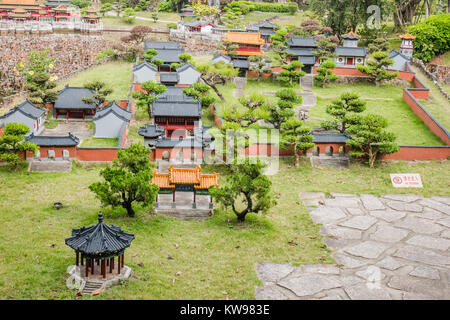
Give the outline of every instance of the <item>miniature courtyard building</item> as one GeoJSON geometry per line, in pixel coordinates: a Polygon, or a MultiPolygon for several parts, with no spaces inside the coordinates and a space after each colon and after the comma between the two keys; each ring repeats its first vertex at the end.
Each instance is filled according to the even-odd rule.
{"type": "Polygon", "coordinates": [[[219,53],[219,54],[213,57],[212,60],[212,64],[215,64],[221,62],[226,63],[224,64],[231,63],[232,59],[228,55],[221,53],[219,53]]]}
{"type": "Polygon", "coordinates": [[[179,78],[178,83],[179,86],[183,86],[192,85],[200,81],[201,73],[190,63],[186,63],[176,69],[179,78]]]}
{"type": "Polygon", "coordinates": [[[76,148],[80,141],[79,138],[70,133],[66,136],[37,136],[33,134],[29,135],[26,139],[26,141],[33,143],[39,146],[39,149],[36,154],[27,151],[26,158],[33,158],[43,160],[69,160],[76,159],[77,148],[76,148]]]}
{"type": "Polygon", "coordinates": [[[270,43],[271,41],[270,36],[272,35],[276,35],[276,31],[279,27],[279,26],[268,21],[262,21],[264,22],[257,23],[247,28],[247,31],[255,32],[259,32],[261,36],[265,41],[266,43],[270,43]]]}
{"type": "Polygon", "coordinates": [[[194,101],[192,97],[186,95],[183,91],[184,88],[180,87],[167,87],[168,90],[159,96],[152,104],[152,117],[153,123],[158,125],[166,130],[166,136],[170,138],[175,131],[177,138],[181,136],[192,136],[193,134],[194,127],[201,125],[202,110],[200,101],[194,101]]]}
{"type": "Polygon", "coordinates": [[[178,42],[164,42],[144,41],[144,52],[150,49],[154,49],[159,53],[153,57],[153,60],[161,60],[164,62],[158,67],[158,71],[168,72],[172,72],[171,63],[180,63],[179,55],[185,52],[184,50],[178,42]]]}
{"type": "Polygon", "coordinates": [[[288,56],[287,61],[300,61],[304,65],[302,70],[307,73],[311,73],[312,70],[316,62],[316,59],[313,52],[317,47],[317,42],[314,37],[293,37],[286,42],[288,46],[288,56]]]}
{"type": "Polygon", "coordinates": [[[45,116],[45,111],[42,109],[34,105],[27,100],[22,103],[14,108],[10,109],[7,113],[0,117],[0,124],[4,125],[8,123],[21,123],[29,127],[29,134],[40,134],[44,128],[45,116]]]}
{"type": "Polygon", "coordinates": [[[138,134],[144,137],[144,144],[147,148],[154,149],[156,140],[161,137],[165,136],[165,132],[164,128],[154,124],[148,124],[144,126],[143,126],[138,129],[138,134]]]}
{"type": "Polygon", "coordinates": [[[335,59],[336,67],[352,68],[356,68],[356,65],[364,65],[366,57],[367,52],[365,47],[358,47],[358,42],[362,36],[355,34],[352,29],[349,33],[342,35],[343,41],[344,39],[343,46],[339,46],[335,48],[335,53],[338,55],[335,59]]]}
{"type": "Polygon", "coordinates": [[[67,84],[64,89],[58,92],[58,97],[54,104],[53,110],[55,119],[59,119],[61,118],[69,120],[71,118],[78,118],[86,119],[86,116],[90,118],[96,114],[96,106],[94,103],[90,104],[83,102],[83,98],[93,98],[94,91],[86,88],[80,87],[69,87],[67,84]]]}
{"type": "Polygon", "coordinates": [[[194,20],[196,21],[187,21],[181,24],[181,31],[197,32],[206,33],[210,33],[212,29],[212,28],[216,28],[217,26],[210,22],[206,22],[198,20],[194,20]]]}
{"type": "Polygon", "coordinates": [[[9,20],[20,22],[29,21],[69,21],[71,15],[68,11],[69,1],[50,1],[43,5],[34,0],[0,0],[0,17],[2,21],[9,20]]]}
{"type": "Polygon", "coordinates": [[[95,131],[94,138],[116,138],[120,136],[123,131],[128,125],[131,119],[132,113],[128,111],[121,107],[114,101],[108,106],[103,108],[97,112],[97,114],[93,117],[93,121],[95,125],[95,131]]]}
{"type": "Polygon", "coordinates": [[[221,40],[231,42],[238,45],[238,47],[236,50],[236,56],[240,57],[247,58],[252,55],[262,55],[265,53],[261,50],[261,46],[266,42],[261,37],[259,32],[255,33],[243,32],[234,32],[228,31],[226,36],[221,40]]]}
{"type": "Polygon", "coordinates": [[[47,0],[47,2],[45,4],[47,7],[54,8],[58,7],[62,5],[66,7],[69,7],[71,4],[69,0],[47,0]]]}
{"type": "Polygon", "coordinates": [[[186,7],[181,9],[179,15],[182,19],[186,17],[188,17],[193,18],[199,16],[193,12],[196,10],[190,7],[186,7]]]}
{"type": "Polygon", "coordinates": [[[409,31],[406,34],[398,36],[402,39],[402,42],[400,46],[400,53],[410,59],[411,58],[412,58],[414,48],[413,41],[416,37],[416,36],[410,34],[409,31]]]}
{"type": "MultiPolygon", "coordinates": [[[[151,182],[159,187],[159,194],[172,193],[172,207],[176,208],[176,191],[183,192],[193,192],[193,200],[192,207],[196,209],[196,198],[197,194],[209,194],[208,189],[212,186],[219,187],[219,173],[209,174],[205,174],[201,173],[202,169],[198,164],[195,169],[187,168],[175,168],[171,164],[168,169],[168,173],[160,173],[154,172],[152,181],[151,182]]],[[[212,210],[212,201],[210,197],[210,207],[212,210]]],[[[158,196],[156,202],[158,205],[158,196]]]]}
{"type": "Polygon", "coordinates": [[[133,65],[134,82],[139,83],[143,83],[147,81],[156,81],[156,76],[158,72],[158,71],[157,67],[151,64],[146,61],[144,61],[134,66],[133,65]]]}
{"type": "Polygon", "coordinates": [[[93,276],[97,265],[99,266],[101,275],[103,279],[107,278],[108,270],[110,274],[115,273],[115,259],[117,256],[117,274],[121,274],[121,270],[124,266],[124,255],[125,249],[131,245],[131,241],[136,238],[133,234],[124,232],[120,227],[113,225],[109,226],[104,223],[101,211],[98,215],[98,224],[88,227],[83,227],[76,229],[72,229],[72,237],[65,239],[65,243],[75,251],[76,257],[75,262],[77,267],[80,265],[84,267],[84,274],[87,279],[90,273],[93,276]]]}
{"type": "Polygon", "coordinates": [[[409,66],[410,58],[409,58],[401,53],[393,49],[394,50],[391,50],[389,54],[389,58],[393,60],[394,62],[392,66],[388,66],[387,69],[392,70],[399,71],[408,72],[412,69],[409,66]]]}
{"type": "Polygon", "coordinates": [[[160,80],[160,83],[166,86],[173,86],[177,85],[179,80],[178,73],[174,72],[160,72],[159,76],[160,80]]]}

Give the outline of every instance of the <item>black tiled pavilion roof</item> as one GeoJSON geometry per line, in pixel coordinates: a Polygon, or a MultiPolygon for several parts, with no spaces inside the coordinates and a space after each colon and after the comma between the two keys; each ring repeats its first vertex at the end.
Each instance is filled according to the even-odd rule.
{"type": "Polygon", "coordinates": [[[136,237],[134,235],[123,231],[120,227],[113,225],[109,226],[103,223],[103,216],[101,211],[98,216],[98,224],[88,227],[83,227],[76,229],[72,229],[72,236],[66,239],[65,242],[71,248],[87,257],[106,257],[118,254],[131,245],[131,241],[136,237]]]}

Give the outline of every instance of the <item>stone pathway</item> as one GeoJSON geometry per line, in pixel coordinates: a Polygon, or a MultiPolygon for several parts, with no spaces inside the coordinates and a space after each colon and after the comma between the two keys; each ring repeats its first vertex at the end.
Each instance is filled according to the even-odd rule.
{"type": "Polygon", "coordinates": [[[302,96],[302,105],[294,109],[298,116],[303,120],[307,120],[309,117],[309,110],[317,104],[317,99],[316,95],[312,92],[313,82],[313,75],[308,74],[301,78],[302,96]]]}
{"type": "Polygon", "coordinates": [[[322,224],[320,231],[324,238],[325,243],[333,252],[332,254],[338,265],[306,265],[295,267],[288,263],[263,262],[257,264],[256,271],[264,285],[256,289],[256,299],[346,299],[358,300],[381,299],[385,300],[432,299],[450,299],[450,197],[438,197],[424,198],[414,195],[386,195],[379,198],[373,195],[364,195],[358,196],[351,194],[332,193],[329,199],[322,193],[302,193],[300,197],[307,208],[314,223],[322,224]]]}

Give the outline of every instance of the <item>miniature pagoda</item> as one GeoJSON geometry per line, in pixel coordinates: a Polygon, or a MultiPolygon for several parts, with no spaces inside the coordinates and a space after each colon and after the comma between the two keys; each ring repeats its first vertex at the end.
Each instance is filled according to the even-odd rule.
{"type": "Polygon", "coordinates": [[[410,34],[409,31],[406,34],[398,36],[402,39],[402,42],[400,46],[400,53],[406,57],[410,59],[412,57],[414,48],[413,41],[416,37],[416,36],[410,34]]]}
{"type": "Polygon", "coordinates": [[[100,272],[103,279],[107,279],[107,267],[109,267],[109,273],[114,274],[115,257],[117,257],[117,274],[121,274],[121,270],[124,266],[124,252],[126,248],[130,246],[132,240],[136,237],[132,234],[124,232],[120,227],[113,225],[109,226],[104,223],[101,211],[98,215],[98,223],[95,225],[72,230],[72,236],[65,240],[66,245],[75,250],[76,256],[76,266],[84,266],[84,274],[87,279],[89,276],[89,272],[94,276],[95,265],[100,266],[100,272]]]}

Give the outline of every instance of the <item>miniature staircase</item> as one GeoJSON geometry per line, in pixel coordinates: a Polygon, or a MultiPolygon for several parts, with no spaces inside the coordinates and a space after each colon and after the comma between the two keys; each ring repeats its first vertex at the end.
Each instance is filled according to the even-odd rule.
{"type": "Polygon", "coordinates": [[[90,295],[95,291],[101,288],[103,284],[104,283],[99,282],[89,281],[87,281],[82,291],[82,294],[86,295],[90,295]]]}
{"type": "Polygon", "coordinates": [[[313,86],[313,75],[309,74],[307,74],[301,78],[301,86],[304,91],[311,91],[313,86]]]}

